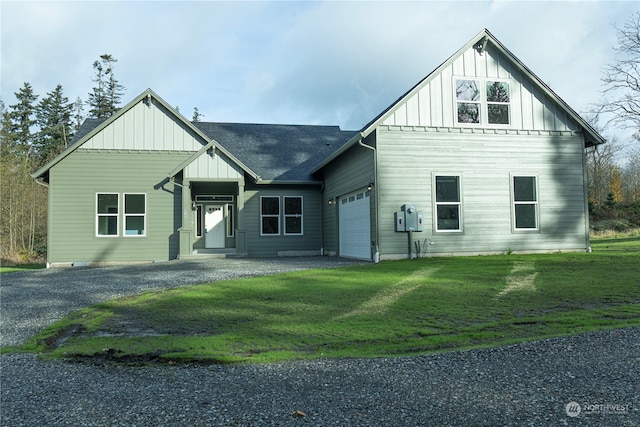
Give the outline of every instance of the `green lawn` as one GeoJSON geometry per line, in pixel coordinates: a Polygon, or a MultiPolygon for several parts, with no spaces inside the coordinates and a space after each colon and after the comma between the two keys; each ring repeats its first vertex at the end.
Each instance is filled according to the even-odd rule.
{"type": "Polygon", "coordinates": [[[306,271],[256,278],[213,283],[115,300],[76,312],[36,336],[20,349],[10,350],[41,352],[52,357],[107,359],[127,363],[165,362],[248,363],[313,358],[397,356],[497,345],[596,330],[640,325],[640,238],[595,240],[593,253],[432,258],[389,262],[339,269],[306,271]],[[58,348],[53,344],[68,335],[68,339],[58,348]]]}
{"type": "Polygon", "coordinates": [[[45,264],[37,263],[39,264],[21,264],[13,266],[0,266],[0,274],[4,273],[8,273],[37,269],[42,269],[46,267],[45,264]]]}

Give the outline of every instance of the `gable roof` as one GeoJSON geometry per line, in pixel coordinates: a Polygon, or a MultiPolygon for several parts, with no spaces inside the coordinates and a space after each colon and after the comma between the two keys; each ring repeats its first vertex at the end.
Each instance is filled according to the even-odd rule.
{"type": "Polygon", "coordinates": [[[344,152],[372,133],[375,129],[401,105],[419,91],[466,51],[472,47],[483,51],[489,42],[493,45],[527,77],[534,81],[547,96],[563,108],[566,113],[583,129],[585,138],[585,146],[587,147],[604,143],[605,139],[587,122],[548,86],[485,28],[481,32],[424,78],[400,97],[362,128],[359,133],[339,150],[333,153],[313,170],[313,174],[321,169],[344,152]]]}
{"type": "Polygon", "coordinates": [[[338,149],[354,135],[354,131],[343,131],[337,126],[244,124],[197,122],[192,123],[170,106],[149,88],[108,119],[87,119],[78,130],[64,151],[30,176],[34,178],[46,180],[50,169],[147,97],[151,97],[169,112],[187,128],[194,132],[203,141],[203,147],[192,155],[167,175],[171,178],[209,149],[213,148],[221,152],[257,182],[268,183],[273,181],[282,182],[312,182],[311,170],[334,151],[338,149]]]}
{"type": "Polygon", "coordinates": [[[275,181],[282,182],[313,181],[311,171],[326,158],[352,138],[356,131],[343,131],[337,126],[258,124],[224,123],[194,122],[194,126],[239,158],[253,171],[257,174],[259,182],[270,182],[275,181]]]}
{"type": "Polygon", "coordinates": [[[57,156],[35,172],[31,174],[32,178],[45,180],[50,169],[80,147],[86,142],[145,99],[151,99],[151,98],[177,119],[186,128],[190,130],[200,138],[204,145],[213,145],[249,174],[254,175],[246,166],[223,148],[204,134],[189,121],[149,88],[129,103],[107,119],[87,119],[75,134],[68,147],[57,156]]]}

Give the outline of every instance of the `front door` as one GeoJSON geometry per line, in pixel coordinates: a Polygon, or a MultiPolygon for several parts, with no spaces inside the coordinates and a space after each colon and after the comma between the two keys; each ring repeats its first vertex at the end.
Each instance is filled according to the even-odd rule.
{"type": "Polygon", "coordinates": [[[223,206],[217,205],[206,205],[205,208],[204,229],[205,235],[205,248],[225,248],[225,230],[224,211],[223,206]]]}

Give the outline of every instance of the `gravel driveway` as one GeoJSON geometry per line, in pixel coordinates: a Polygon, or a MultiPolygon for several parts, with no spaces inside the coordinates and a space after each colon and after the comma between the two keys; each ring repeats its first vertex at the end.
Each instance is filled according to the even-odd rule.
{"type": "MultiPolygon", "coordinates": [[[[306,425],[317,426],[489,426],[512,425],[640,426],[640,328],[630,328],[488,349],[403,358],[322,360],[247,366],[155,367],[93,366],[59,361],[41,362],[33,355],[1,355],[1,426],[291,426],[306,425]]],[[[318,267],[336,267],[353,263],[345,260],[319,257],[315,258],[173,261],[166,263],[124,267],[56,269],[1,275],[0,301],[2,345],[16,344],[73,310],[111,298],[151,290],[236,277],[318,267]]]]}

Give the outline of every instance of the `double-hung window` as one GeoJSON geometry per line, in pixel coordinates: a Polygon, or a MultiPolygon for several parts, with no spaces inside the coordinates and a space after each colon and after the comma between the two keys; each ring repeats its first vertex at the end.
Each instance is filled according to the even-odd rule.
{"type": "Polygon", "coordinates": [[[509,125],[510,121],[509,115],[510,101],[510,95],[508,82],[503,81],[486,81],[487,116],[488,124],[495,125],[509,125]]]}
{"type": "Polygon", "coordinates": [[[280,235],[280,196],[261,196],[261,209],[260,213],[261,217],[261,235],[280,235]]]}
{"type": "Polygon", "coordinates": [[[438,232],[462,232],[462,216],[461,183],[460,176],[456,175],[435,175],[434,179],[435,201],[435,230],[438,232]]]}
{"type": "Polygon", "coordinates": [[[294,197],[290,197],[284,196],[284,207],[285,235],[299,235],[303,234],[303,202],[302,197],[298,196],[294,197]]]}
{"type": "Polygon", "coordinates": [[[514,230],[539,230],[538,213],[538,203],[537,180],[535,176],[512,176],[513,212],[514,230]]]}
{"type": "Polygon", "coordinates": [[[457,120],[459,124],[480,124],[481,115],[481,101],[480,82],[476,80],[466,80],[460,79],[456,81],[457,120]]]}
{"type": "Polygon", "coordinates": [[[98,193],[96,196],[96,236],[118,236],[119,222],[119,193],[98,193]]]}
{"type": "Polygon", "coordinates": [[[464,125],[485,125],[508,126],[510,123],[510,93],[509,82],[500,80],[470,79],[464,79],[460,78],[455,80],[456,112],[456,123],[464,125]]]}
{"type": "Polygon", "coordinates": [[[139,194],[135,193],[124,193],[124,236],[146,236],[146,195],[143,193],[139,194]]]}

